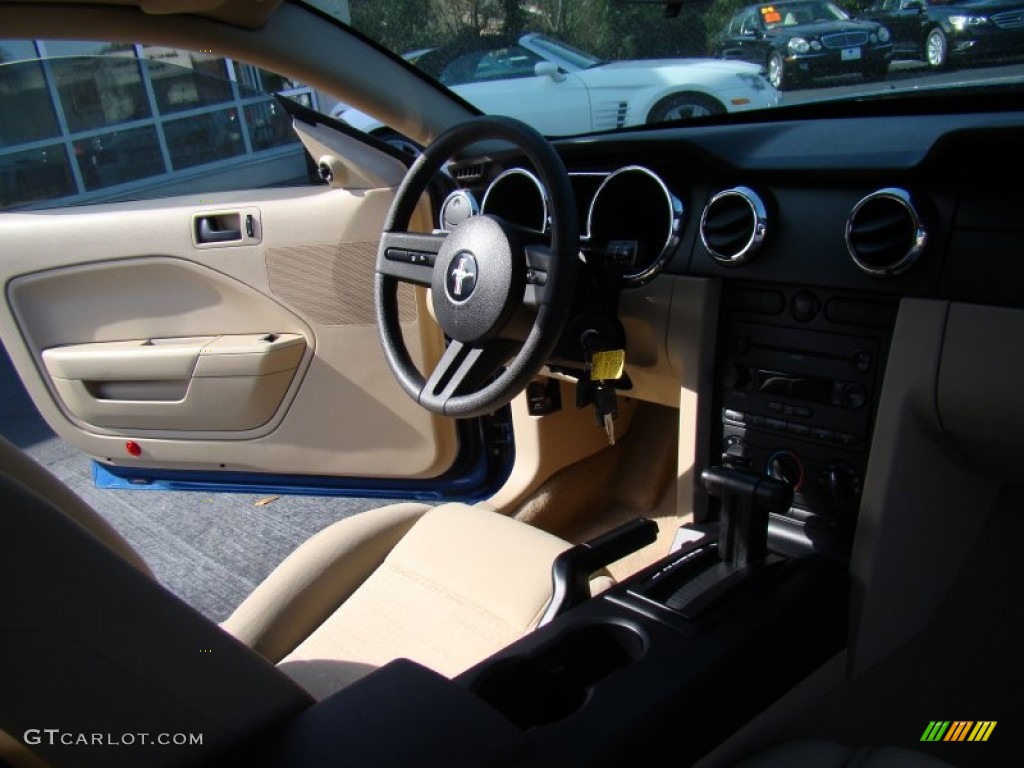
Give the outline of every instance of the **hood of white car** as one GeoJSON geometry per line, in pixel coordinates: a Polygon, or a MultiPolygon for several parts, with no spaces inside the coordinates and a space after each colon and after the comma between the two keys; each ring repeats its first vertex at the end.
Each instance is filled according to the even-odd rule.
{"type": "Polygon", "coordinates": [[[718,72],[723,74],[742,73],[758,73],[763,69],[759,65],[747,62],[704,58],[681,59],[634,60],[609,62],[585,71],[592,72],[602,70],[608,71],[640,69],[665,71],[670,70],[690,70],[695,68],[708,72],[718,72]]]}

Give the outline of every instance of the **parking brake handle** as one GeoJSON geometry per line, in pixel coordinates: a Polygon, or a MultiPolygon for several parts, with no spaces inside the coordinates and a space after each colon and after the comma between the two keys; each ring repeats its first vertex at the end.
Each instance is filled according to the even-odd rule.
{"type": "Polygon", "coordinates": [[[654,520],[639,517],[593,539],[574,546],[563,552],[555,559],[552,569],[553,591],[552,599],[538,626],[543,626],[566,611],[590,598],[590,578],[597,571],[655,541],[658,534],[658,526],[654,520]]]}

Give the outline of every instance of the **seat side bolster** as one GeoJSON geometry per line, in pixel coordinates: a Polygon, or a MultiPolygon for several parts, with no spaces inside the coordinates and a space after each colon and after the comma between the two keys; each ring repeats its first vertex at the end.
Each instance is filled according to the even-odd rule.
{"type": "Polygon", "coordinates": [[[0,464],[3,474],[54,506],[88,531],[140,572],[152,578],[152,573],[142,558],[112,526],[75,493],[47,470],[0,435],[0,464]]]}
{"type": "Polygon", "coordinates": [[[402,503],[379,508],[344,519],[326,528],[299,546],[253,591],[220,626],[273,663],[280,661],[327,619],[380,565],[391,550],[430,506],[417,503],[402,503]]]}

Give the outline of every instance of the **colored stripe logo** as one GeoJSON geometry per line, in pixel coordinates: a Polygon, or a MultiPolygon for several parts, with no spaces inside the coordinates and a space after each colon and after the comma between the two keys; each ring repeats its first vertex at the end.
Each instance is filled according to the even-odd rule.
{"type": "Polygon", "coordinates": [[[941,741],[954,742],[972,741],[977,742],[988,741],[998,721],[930,721],[920,739],[923,742],[936,742],[941,741]]]}

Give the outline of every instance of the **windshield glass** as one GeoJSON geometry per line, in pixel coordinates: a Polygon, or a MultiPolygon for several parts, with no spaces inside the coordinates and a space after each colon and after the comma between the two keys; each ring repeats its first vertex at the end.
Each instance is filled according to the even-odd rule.
{"type": "Polygon", "coordinates": [[[537,35],[533,40],[534,45],[542,51],[563,59],[582,69],[600,65],[604,62],[597,57],[584,52],[563,42],[558,41],[542,35],[537,35]]]}
{"type": "MultiPolygon", "coordinates": [[[[600,132],[659,122],[708,119],[742,119],[742,114],[790,105],[855,99],[863,103],[882,98],[1018,85],[1024,76],[1024,0],[944,2],[940,0],[789,0],[779,3],[750,3],[743,0],[697,0],[666,8],[666,4],[629,0],[311,0],[317,5],[418,67],[483,112],[519,117],[550,137],[600,132]]],[[[372,118],[342,109],[335,115],[371,133],[387,128],[372,118]]]]}

